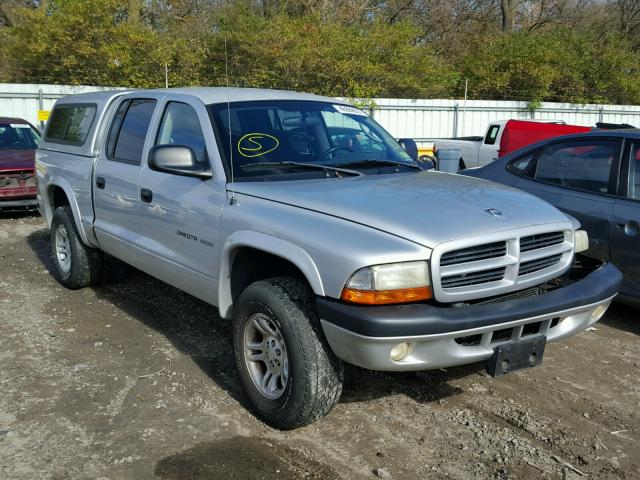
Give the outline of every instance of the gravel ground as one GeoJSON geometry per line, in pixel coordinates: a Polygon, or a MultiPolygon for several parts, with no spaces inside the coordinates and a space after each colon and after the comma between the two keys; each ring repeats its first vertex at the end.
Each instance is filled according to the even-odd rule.
{"type": "Polygon", "coordinates": [[[335,410],[319,423],[291,432],[279,432],[264,425],[247,411],[234,371],[228,325],[217,316],[216,309],[114,260],[109,260],[108,277],[100,287],[68,292],[51,277],[48,234],[44,221],[35,215],[0,216],[0,422],[0,479],[234,479],[481,478],[640,478],[640,319],[635,309],[615,304],[595,329],[546,348],[543,366],[497,379],[489,378],[481,365],[414,374],[385,374],[348,367],[344,395],[335,410]]]}

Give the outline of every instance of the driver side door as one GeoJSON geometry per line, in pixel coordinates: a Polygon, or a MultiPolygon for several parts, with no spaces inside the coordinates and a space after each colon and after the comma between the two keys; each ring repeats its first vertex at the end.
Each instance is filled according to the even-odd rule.
{"type": "MultiPolygon", "coordinates": [[[[217,303],[219,261],[218,256],[221,219],[227,197],[225,172],[212,168],[213,178],[205,180],[192,176],[156,171],[149,167],[148,157],[145,159],[140,177],[140,226],[143,233],[139,243],[146,252],[145,269],[162,280],[210,303],[217,303]]],[[[209,152],[217,152],[210,122],[204,105],[197,103],[189,97],[168,96],[160,106],[161,113],[158,123],[152,130],[154,137],[151,145],[173,145],[190,147],[198,162],[214,167],[220,164],[209,152]]]]}

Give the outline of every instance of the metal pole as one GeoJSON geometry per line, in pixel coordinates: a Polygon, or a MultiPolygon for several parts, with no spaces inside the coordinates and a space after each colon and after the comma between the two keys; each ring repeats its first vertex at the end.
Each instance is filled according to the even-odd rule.
{"type": "Polygon", "coordinates": [[[601,124],[604,120],[604,107],[601,107],[599,110],[599,122],[601,122],[601,124]]]}
{"type": "Polygon", "coordinates": [[[456,138],[458,135],[458,122],[459,104],[455,103],[454,107],[453,128],[453,138],[456,138]]]}
{"type": "Polygon", "coordinates": [[[168,64],[165,63],[165,88],[169,88],[168,77],[168,64]]]}
{"type": "MultiPolygon", "coordinates": [[[[42,89],[39,89],[38,92],[38,100],[39,110],[44,110],[43,94],[42,89]]],[[[43,121],[40,121],[40,130],[43,131],[44,129],[44,125],[45,125],[43,121]]]]}
{"type": "Polygon", "coordinates": [[[468,79],[469,78],[465,79],[465,85],[464,94],[463,109],[461,127],[461,132],[464,137],[465,133],[465,129],[466,105],[467,101],[468,83],[468,79]]]}

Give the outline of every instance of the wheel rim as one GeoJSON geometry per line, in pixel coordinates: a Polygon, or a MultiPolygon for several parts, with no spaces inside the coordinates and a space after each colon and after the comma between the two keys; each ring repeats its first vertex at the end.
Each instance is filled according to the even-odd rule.
{"type": "Polygon", "coordinates": [[[71,249],[67,231],[65,225],[59,225],[55,234],[55,242],[56,256],[59,267],[65,273],[69,273],[71,266],[71,249]]]}
{"type": "Polygon", "coordinates": [[[273,320],[263,313],[256,313],[250,317],[245,327],[244,336],[244,359],[250,376],[254,384],[260,393],[267,398],[274,400],[282,396],[287,386],[289,375],[288,355],[282,333],[278,325],[273,320]]]}

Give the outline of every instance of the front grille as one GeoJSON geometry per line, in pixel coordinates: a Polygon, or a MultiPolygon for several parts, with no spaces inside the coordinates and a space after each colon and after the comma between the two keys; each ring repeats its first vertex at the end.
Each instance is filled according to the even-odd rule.
{"type": "Polygon", "coordinates": [[[483,284],[498,281],[505,277],[505,267],[501,268],[496,268],[487,270],[448,276],[442,279],[442,286],[445,288],[452,288],[483,284]]]}
{"type": "Polygon", "coordinates": [[[456,240],[435,248],[432,257],[432,275],[434,296],[439,302],[450,303],[489,299],[535,287],[563,274],[570,265],[573,254],[572,236],[565,231],[540,232],[534,227],[508,232],[496,233],[482,243],[473,244],[473,237],[456,240]]]}
{"type": "Polygon", "coordinates": [[[547,233],[539,234],[522,237],[520,241],[520,252],[526,252],[562,243],[564,241],[565,237],[563,232],[551,232],[547,233]]]}
{"type": "Polygon", "coordinates": [[[562,257],[562,254],[557,254],[551,256],[538,259],[521,263],[519,269],[519,275],[525,275],[545,269],[554,265],[560,261],[562,257]]]}
{"type": "Polygon", "coordinates": [[[440,263],[441,266],[446,266],[500,257],[506,255],[506,242],[502,241],[503,242],[495,242],[487,244],[470,247],[445,253],[441,258],[440,263]]]}

